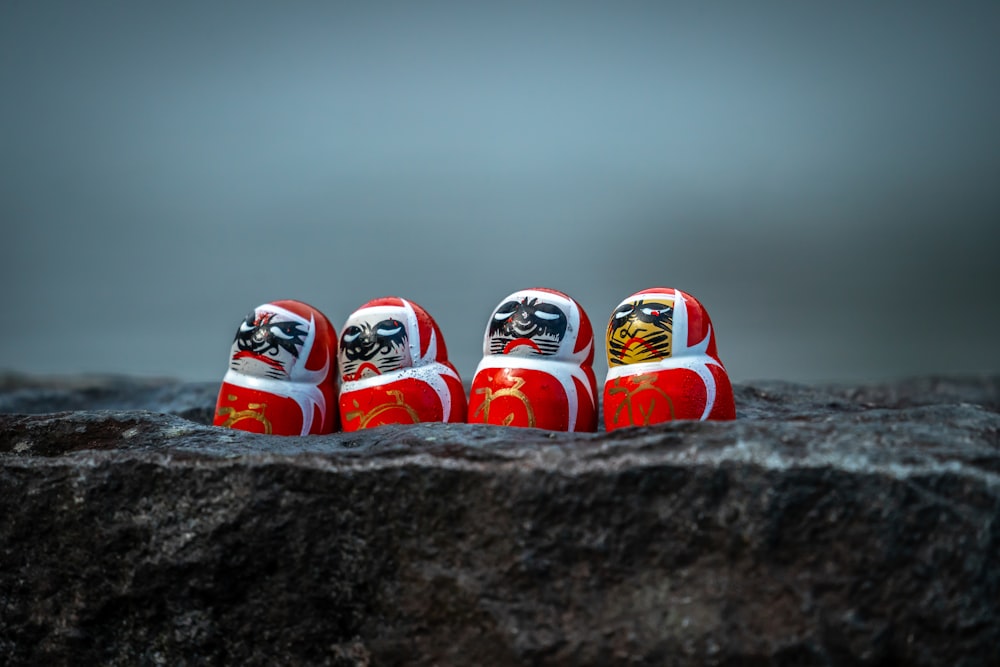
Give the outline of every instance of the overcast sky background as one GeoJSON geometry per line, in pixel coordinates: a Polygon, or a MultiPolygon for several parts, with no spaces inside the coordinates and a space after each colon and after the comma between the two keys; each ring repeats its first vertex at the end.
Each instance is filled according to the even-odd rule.
{"type": "Polygon", "coordinates": [[[423,304],[438,321],[459,371],[469,381],[481,354],[481,339],[490,311],[511,291],[536,285],[564,290],[583,304],[599,334],[598,377],[604,377],[603,332],[614,306],[629,293],[652,286],[680,287],[702,300],[715,322],[720,353],[734,380],[864,381],[931,373],[999,372],[1000,310],[1000,6],[999,2],[771,3],[388,3],[8,2],[0,4],[0,268],[5,298],[0,368],[42,374],[109,372],[219,381],[237,323],[253,305],[281,298],[303,299],[324,311],[339,331],[350,311],[371,298],[397,294],[423,304]]]}

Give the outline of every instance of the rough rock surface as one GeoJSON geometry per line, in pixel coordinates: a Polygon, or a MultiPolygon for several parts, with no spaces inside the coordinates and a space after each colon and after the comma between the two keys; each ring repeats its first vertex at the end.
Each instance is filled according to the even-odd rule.
{"type": "Polygon", "coordinates": [[[1000,653],[1000,378],[923,378],[886,386],[810,387],[775,382],[737,386],[738,421],[730,423],[684,423],[583,436],[503,427],[431,424],[309,438],[266,437],[207,427],[217,387],[115,378],[55,383],[0,376],[0,546],[0,654],[3,664],[339,664],[996,665],[1000,653]]]}

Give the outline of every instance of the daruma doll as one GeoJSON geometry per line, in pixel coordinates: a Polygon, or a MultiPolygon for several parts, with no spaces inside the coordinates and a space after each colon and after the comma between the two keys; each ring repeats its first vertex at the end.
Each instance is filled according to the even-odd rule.
{"type": "Polygon", "coordinates": [[[504,299],[491,315],[484,336],[483,356],[473,380],[469,406],[469,422],[570,431],[596,431],[596,382],[592,366],[594,351],[593,331],[587,315],[577,302],[564,293],[544,288],[517,291],[504,299]]]}
{"type": "Polygon", "coordinates": [[[675,420],[735,420],[734,397],[729,377],[718,355],[713,326],[705,308],[691,295],[673,288],[652,288],[635,293],[621,302],[610,317],[607,333],[607,353],[609,369],[603,392],[603,411],[607,430],[626,426],[655,424],[675,420]]]}
{"type": "Polygon", "coordinates": [[[422,422],[464,422],[466,414],[466,400],[460,375],[448,360],[446,345],[438,326],[430,315],[419,305],[398,297],[384,297],[367,302],[350,316],[343,327],[339,353],[342,378],[339,406],[343,431],[353,431],[389,424],[406,424],[422,422]]]}
{"type": "Polygon", "coordinates": [[[214,425],[259,433],[281,435],[302,435],[331,433],[336,427],[337,338],[333,326],[320,311],[300,301],[282,300],[260,305],[248,314],[238,328],[231,349],[229,367],[219,392],[214,419],[214,425]]]}

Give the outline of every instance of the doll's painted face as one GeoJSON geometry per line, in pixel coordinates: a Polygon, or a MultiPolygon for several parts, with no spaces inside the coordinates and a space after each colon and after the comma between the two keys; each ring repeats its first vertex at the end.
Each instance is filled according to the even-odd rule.
{"type": "Polygon", "coordinates": [[[363,312],[350,316],[342,333],[339,356],[343,381],[352,381],[375,376],[409,367],[413,364],[409,346],[409,335],[401,313],[398,317],[390,313],[363,312]]]}
{"type": "Polygon", "coordinates": [[[567,315],[560,306],[536,297],[527,297],[506,301],[496,309],[491,318],[487,334],[489,354],[500,354],[524,356],[551,356],[557,353],[567,330],[567,315]]]}
{"type": "Polygon", "coordinates": [[[304,363],[308,356],[311,345],[311,323],[287,311],[282,310],[271,310],[265,305],[250,312],[238,328],[231,350],[230,368],[244,375],[275,379],[287,380],[291,378],[294,369],[300,360],[304,363]]]}
{"type": "Polygon", "coordinates": [[[651,299],[637,299],[625,302],[616,309],[610,320],[607,335],[607,350],[609,367],[654,361],[671,356],[672,345],[673,300],[655,297],[651,299]]]}

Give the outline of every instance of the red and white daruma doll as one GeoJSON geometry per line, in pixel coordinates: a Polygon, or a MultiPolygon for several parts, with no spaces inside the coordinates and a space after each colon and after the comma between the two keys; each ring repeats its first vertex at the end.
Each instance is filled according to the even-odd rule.
{"type": "Polygon", "coordinates": [[[336,429],[336,395],[337,337],[333,326],[320,311],[304,303],[293,300],[282,300],[261,305],[249,313],[238,329],[232,346],[229,366],[218,397],[214,425],[260,433],[280,435],[328,434],[336,429]]]}
{"type": "Polygon", "coordinates": [[[607,333],[607,350],[609,369],[603,392],[603,409],[606,428],[610,430],[626,426],[647,425],[676,420],[735,420],[735,407],[731,383],[717,352],[714,330],[707,312],[699,301],[687,293],[671,288],[653,288],[638,292],[623,300],[611,316],[607,333]]]}
{"type": "Polygon", "coordinates": [[[349,317],[343,328],[340,349],[342,381],[339,404],[343,431],[353,431],[389,424],[406,424],[422,422],[461,422],[465,421],[466,401],[463,384],[457,371],[448,360],[445,342],[436,323],[424,309],[415,303],[396,297],[384,297],[367,302],[349,317]]]}
{"type": "Polygon", "coordinates": [[[577,302],[563,293],[542,287],[514,292],[493,311],[484,336],[484,356],[473,379],[468,422],[540,428],[564,431],[595,431],[597,422],[596,382],[593,370],[594,342],[592,327],[586,314],[577,302]]]}

